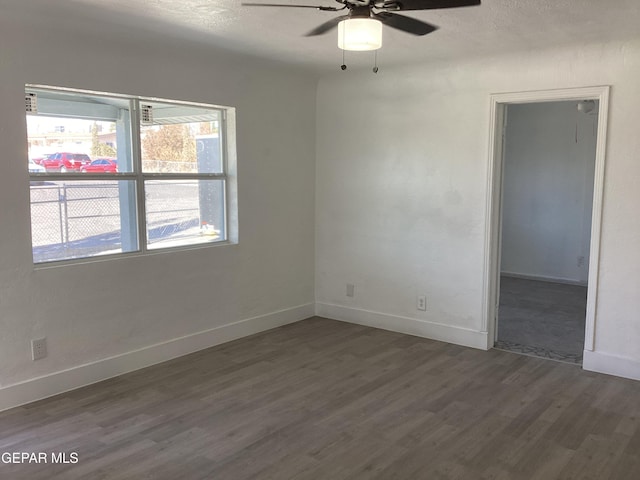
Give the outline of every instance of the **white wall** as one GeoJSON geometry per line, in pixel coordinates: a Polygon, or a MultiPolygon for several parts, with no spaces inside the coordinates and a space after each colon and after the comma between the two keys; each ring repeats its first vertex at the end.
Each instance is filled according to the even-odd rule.
{"type": "Polygon", "coordinates": [[[612,88],[605,180],[599,284],[595,328],[595,351],[585,356],[585,367],[640,379],[640,248],[640,215],[636,214],[640,199],[640,161],[640,139],[636,125],[640,102],[640,46],[636,43],[585,46],[446,64],[391,68],[382,65],[377,76],[367,72],[346,72],[321,79],[318,90],[316,216],[316,298],[319,312],[341,318],[478,346],[488,339],[482,330],[485,237],[489,132],[489,94],[610,84],[612,88]],[[427,294],[427,312],[416,311],[417,293],[427,294]],[[345,296],[345,283],[355,283],[357,293],[352,299],[345,296]]]}
{"type": "Polygon", "coordinates": [[[476,346],[486,345],[486,334],[481,329],[484,238],[490,93],[607,84],[613,85],[607,159],[595,353],[585,358],[587,367],[640,379],[640,216],[635,213],[640,201],[640,143],[635,120],[640,107],[640,48],[636,43],[586,47],[450,64],[381,69],[378,75],[348,71],[324,78],[319,84],[302,72],[193,44],[177,44],[161,35],[142,41],[119,32],[111,39],[107,26],[49,30],[59,25],[44,18],[30,25],[28,5],[23,19],[0,16],[0,146],[0,409],[184,352],[308,315],[314,300],[314,212],[317,308],[319,313],[476,346]],[[231,105],[237,108],[240,234],[240,244],[40,270],[32,268],[23,94],[27,82],[231,105]],[[30,360],[29,339],[47,336],[50,356],[36,363],[30,360]],[[415,296],[427,294],[427,312],[416,312],[415,296]],[[345,283],[356,284],[355,298],[345,297],[345,283]]]}
{"type": "Polygon", "coordinates": [[[502,272],[530,277],[586,284],[588,277],[589,254],[596,142],[597,110],[591,115],[578,112],[576,101],[508,105],[505,147],[502,216],[502,249],[501,266],[502,272]]]}
{"type": "Polygon", "coordinates": [[[90,381],[259,330],[313,315],[314,291],[314,173],[316,80],[304,73],[239,55],[225,54],[214,49],[149,34],[145,40],[118,35],[111,39],[88,34],[92,26],[83,23],[82,29],[62,28],[55,22],[48,26],[44,18],[31,25],[26,19],[3,17],[0,21],[0,146],[0,357],[0,409],[90,381]],[[25,82],[210,103],[237,107],[239,244],[45,269],[34,269],[31,256],[24,92],[25,82]],[[48,337],[49,357],[34,363],[30,357],[30,338],[48,337]]]}

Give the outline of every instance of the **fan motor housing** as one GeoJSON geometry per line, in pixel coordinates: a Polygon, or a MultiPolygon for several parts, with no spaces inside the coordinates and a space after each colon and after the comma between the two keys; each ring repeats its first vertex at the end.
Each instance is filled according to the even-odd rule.
{"type": "Polygon", "coordinates": [[[352,6],[354,7],[350,7],[349,17],[352,18],[370,18],[371,16],[371,7],[369,6],[352,6]]]}

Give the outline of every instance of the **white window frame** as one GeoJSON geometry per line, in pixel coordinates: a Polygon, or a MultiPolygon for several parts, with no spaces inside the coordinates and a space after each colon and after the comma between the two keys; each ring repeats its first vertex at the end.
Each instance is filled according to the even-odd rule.
{"type": "MultiPolygon", "coordinates": [[[[25,84],[25,92],[53,92],[125,100],[129,101],[130,134],[132,165],[132,172],[103,173],[57,172],[36,173],[29,171],[29,185],[33,182],[40,182],[46,179],[78,181],[112,180],[117,181],[132,181],[135,186],[135,205],[130,209],[136,216],[136,231],[137,249],[132,251],[97,255],[68,259],[34,262],[34,268],[47,268],[53,266],[93,262],[125,257],[156,254],[176,251],[197,249],[238,243],[237,222],[237,198],[235,124],[235,108],[210,104],[153,97],[147,97],[33,84],[25,84]],[[160,173],[144,172],[142,166],[141,131],[140,105],[149,102],[180,106],[199,107],[219,111],[219,136],[221,144],[221,173],[160,173]],[[154,180],[222,180],[224,204],[223,212],[224,238],[220,240],[163,247],[149,248],[147,235],[146,214],[145,181],[154,180]]],[[[27,111],[28,116],[34,114],[27,111]]]]}

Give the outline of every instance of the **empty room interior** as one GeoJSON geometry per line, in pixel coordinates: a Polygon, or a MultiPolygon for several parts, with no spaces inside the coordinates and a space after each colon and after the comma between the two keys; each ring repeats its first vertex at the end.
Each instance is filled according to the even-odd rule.
{"type": "Polygon", "coordinates": [[[0,143],[3,152],[0,191],[0,479],[502,479],[640,479],[640,138],[637,119],[640,108],[640,4],[627,1],[419,0],[374,3],[367,0],[251,2],[224,0],[60,0],[0,1],[0,143]]]}

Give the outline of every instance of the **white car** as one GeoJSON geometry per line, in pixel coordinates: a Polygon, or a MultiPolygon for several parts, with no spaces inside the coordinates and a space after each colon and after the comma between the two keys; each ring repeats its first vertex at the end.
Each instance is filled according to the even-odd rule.
{"type": "Polygon", "coordinates": [[[45,173],[46,171],[45,167],[41,165],[36,164],[33,160],[33,159],[29,158],[28,163],[28,168],[30,173],[45,173]]]}

